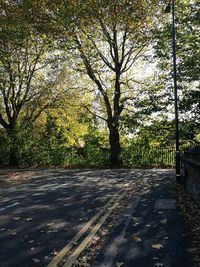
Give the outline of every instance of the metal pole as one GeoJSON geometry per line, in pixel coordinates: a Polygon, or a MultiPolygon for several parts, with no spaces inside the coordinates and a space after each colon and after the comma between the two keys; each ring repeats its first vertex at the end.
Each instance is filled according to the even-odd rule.
{"type": "Polygon", "coordinates": [[[172,0],[172,28],[173,46],[173,70],[174,88],[174,96],[175,114],[175,125],[176,143],[176,181],[177,183],[181,183],[180,168],[180,157],[179,138],[179,126],[178,107],[178,103],[177,84],[177,77],[176,58],[176,38],[175,19],[175,15],[174,0],[172,0]]]}

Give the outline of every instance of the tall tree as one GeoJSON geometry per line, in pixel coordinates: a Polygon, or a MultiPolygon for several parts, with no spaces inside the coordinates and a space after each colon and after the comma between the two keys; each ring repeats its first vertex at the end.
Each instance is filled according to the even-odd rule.
{"type": "Polygon", "coordinates": [[[47,38],[44,34],[38,34],[27,22],[20,5],[19,6],[14,2],[2,1],[1,6],[1,13],[0,18],[2,26],[0,48],[0,123],[6,130],[12,144],[10,154],[10,164],[13,165],[17,164],[17,158],[16,154],[17,148],[17,138],[16,131],[22,127],[25,128],[36,120],[44,109],[55,99],[55,94],[51,93],[52,88],[56,83],[55,75],[49,76],[47,78],[47,73],[50,71],[49,64],[53,62],[53,56],[50,55],[51,47],[47,38]]]}
{"type": "Polygon", "coordinates": [[[104,107],[99,111],[94,110],[100,105],[93,105],[93,109],[86,107],[89,111],[106,122],[109,131],[110,155],[110,161],[112,165],[119,165],[120,141],[119,128],[121,115],[128,99],[133,98],[127,85],[134,86],[129,76],[132,68],[144,53],[151,39],[150,33],[152,13],[156,6],[156,1],[152,0],[150,4],[145,1],[127,1],[85,1],[84,3],[79,1],[73,1],[70,6],[64,4],[61,8],[50,12],[53,19],[64,28],[67,33],[68,48],[70,48],[71,64],[73,66],[83,74],[86,73],[89,78],[92,82],[94,90],[94,94],[98,96],[99,103],[104,107]],[[63,14],[71,14],[70,26],[65,24],[65,19],[63,14]],[[73,42],[71,47],[69,41],[73,42]]]}

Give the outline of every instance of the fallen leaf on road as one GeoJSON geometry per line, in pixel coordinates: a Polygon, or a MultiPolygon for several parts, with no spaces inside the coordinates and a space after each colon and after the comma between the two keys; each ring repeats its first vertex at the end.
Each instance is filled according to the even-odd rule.
{"type": "Polygon", "coordinates": [[[159,262],[155,263],[155,266],[158,267],[163,267],[165,265],[162,263],[157,263],[159,262]]]}
{"type": "Polygon", "coordinates": [[[143,242],[142,241],[142,239],[138,236],[133,236],[133,240],[137,243],[143,242]]]}
{"type": "Polygon", "coordinates": [[[153,243],[152,248],[159,250],[159,249],[163,248],[163,245],[161,244],[154,244],[153,243]]]}
{"type": "Polygon", "coordinates": [[[59,252],[54,249],[53,255],[56,256],[58,253],[59,252]]]}
{"type": "Polygon", "coordinates": [[[167,223],[167,219],[165,219],[167,218],[163,219],[159,222],[162,222],[160,223],[166,225],[167,223]]]}
{"type": "Polygon", "coordinates": [[[124,263],[122,262],[116,262],[116,267],[120,267],[124,265],[124,263]]]}
{"type": "Polygon", "coordinates": [[[15,235],[18,233],[14,230],[11,230],[9,229],[8,231],[10,235],[16,236],[15,235]]]}
{"type": "Polygon", "coordinates": [[[100,239],[100,237],[96,236],[93,238],[92,244],[95,245],[97,245],[100,239]]]}
{"type": "Polygon", "coordinates": [[[35,263],[39,263],[41,261],[39,259],[35,258],[31,260],[35,263]]]}
{"type": "Polygon", "coordinates": [[[108,234],[108,231],[104,230],[102,230],[101,233],[102,236],[104,236],[108,234]]]}
{"type": "Polygon", "coordinates": [[[12,231],[14,232],[9,233],[14,236],[18,234],[17,233],[16,231],[12,231]]]}
{"type": "Polygon", "coordinates": [[[98,236],[96,236],[92,239],[95,241],[99,241],[100,239],[100,237],[98,236]]]}
{"type": "Polygon", "coordinates": [[[52,227],[56,224],[52,222],[53,223],[48,223],[47,225],[48,227],[52,227]]]}
{"type": "Polygon", "coordinates": [[[21,217],[14,217],[15,218],[13,219],[17,221],[21,219],[21,217]]]}
{"type": "Polygon", "coordinates": [[[55,233],[59,231],[57,230],[50,230],[46,231],[47,234],[51,233],[55,233]]]}

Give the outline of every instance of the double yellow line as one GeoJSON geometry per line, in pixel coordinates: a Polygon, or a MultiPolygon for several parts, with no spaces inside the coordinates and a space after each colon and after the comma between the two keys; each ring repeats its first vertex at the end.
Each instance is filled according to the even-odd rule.
{"type": "Polygon", "coordinates": [[[106,204],[103,208],[98,211],[83,227],[67,245],[61,250],[47,266],[48,267],[57,267],[57,265],[62,259],[71,249],[74,245],[88,230],[93,224],[94,222],[98,220],[98,222],[93,226],[91,230],[87,236],[79,245],[75,250],[67,259],[63,267],[71,267],[72,265],[79,256],[88,245],[99,229],[119,203],[120,199],[122,199],[125,194],[125,193],[119,195],[119,193],[116,193],[106,204]]]}

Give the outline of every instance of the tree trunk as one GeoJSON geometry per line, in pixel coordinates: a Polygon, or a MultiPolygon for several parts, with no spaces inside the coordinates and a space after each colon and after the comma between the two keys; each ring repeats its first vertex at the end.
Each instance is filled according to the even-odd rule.
{"type": "Polygon", "coordinates": [[[119,166],[120,164],[119,158],[120,150],[120,140],[118,128],[117,126],[113,126],[112,124],[108,124],[109,131],[109,135],[110,153],[110,162],[111,166],[119,166]]]}

